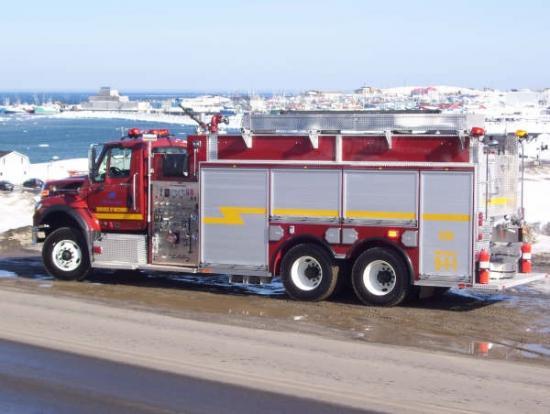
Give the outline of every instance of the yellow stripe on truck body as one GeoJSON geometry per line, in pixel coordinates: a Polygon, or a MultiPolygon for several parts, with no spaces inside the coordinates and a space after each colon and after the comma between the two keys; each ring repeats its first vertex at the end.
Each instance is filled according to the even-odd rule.
{"type": "Polygon", "coordinates": [[[422,213],[422,219],[428,221],[442,221],[463,222],[470,222],[470,215],[466,214],[444,213],[422,213]]]}
{"type": "Polygon", "coordinates": [[[137,213],[96,213],[95,215],[97,219],[104,220],[143,220],[144,217],[143,214],[137,213]]]}
{"type": "Polygon", "coordinates": [[[347,210],[344,218],[353,219],[365,219],[388,220],[413,220],[417,217],[415,212],[384,211],[374,211],[352,210],[347,210]]]}
{"type": "Polygon", "coordinates": [[[220,206],[219,209],[221,216],[219,217],[203,217],[203,224],[231,225],[244,225],[243,215],[265,215],[266,209],[262,207],[248,207],[226,206],[220,206]]]}
{"type": "Polygon", "coordinates": [[[326,209],[311,209],[289,208],[279,208],[272,211],[273,215],[278,216],[304,217],[312,217],[316,218],[321,217],[338,217],[338,210],[326,209]]]}

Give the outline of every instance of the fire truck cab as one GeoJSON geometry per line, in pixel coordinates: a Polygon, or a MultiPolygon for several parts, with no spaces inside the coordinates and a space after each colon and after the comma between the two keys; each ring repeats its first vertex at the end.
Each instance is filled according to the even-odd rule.
{"type": "Polygon", "coordinates": [[[340,112],[291,112],[276,114],[245,114],[241,134],[219,134],[220,115],[213,118],[206,130],[180,141],[165,130],[141,131],[133,128],[122,140],[90,147],[88,176],[47,183],[34,217],[35,240],[44,241],[43,260],[48,272],[59,279],[82,280],[92,268],[126,269],[227,274],[232,282],[269,283],[273,277],[280,277],[289,296],[302,300],[324,300],[332,294],[338,284],[348,281],[358,298],[365,304],[395,306],[421,288],[468,288],[498,290],[540,279],[546,275],[531,273],[530,246],[523,241],[523,220],[518,198],[518,138],[512,135],[496,143],[484,136],[483,118],[435,113],[340,112]]]}

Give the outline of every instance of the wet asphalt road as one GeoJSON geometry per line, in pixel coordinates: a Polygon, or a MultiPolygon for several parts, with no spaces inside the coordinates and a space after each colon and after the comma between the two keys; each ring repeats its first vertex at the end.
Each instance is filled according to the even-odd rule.
{"type": "MultiPolygon", "coordinates": [[[[19,249],[10,253],[0,254],[0,283],[2,287],[49,295],[77,297],[82,300],[92,300],[127,308],[139,309],[186,318],[286,331],[296,331],[344,339],[409,346],[487,358],[523,360],[550,364],[550,279],[537,285],[522,287],[499,294],[484,294],[454,291],[439,298],[427,299],[393,308],[366,307],[359,304],[353,295],[344,293],[329,301],[317,303],[299,302],[288,300],[280,283],[264,286],[229,285],[225,276],[169,275],[159,273],[94,271],[85,282],[61,282],[53,280],[44,270],[38,251],[19,249]]],[[[549,272],[550,264],[548,257],[539,270],[549,272]]]]}
{"type": "Polygon", "coordinates": [[[142,368],[14,342],[0,340],[0,412],[4,414],[13,413],[23,414],[28,413],[54,414],[73,413],[132,413],[136,414],[184,412],[191,413],[346,413],[367,412],[290,396],[245,388],[237,386],[142,368]]]}
{"type": "Polygon", "coordinates": [[[201,277],[123,272],[96,272],[85,282],[59,282],[46,275],[37,252],[20,250],[0,256],[0,326],[0,413],[130,412],[135,413],[166,412],[354,412],[349,408],[331,405],[335,402],[355,407],[394,411],[436,412],[497,407],[502,412],[517,412],[520,407],[530,407],[531,412],[548,412],[549,316],[548,283],[499,295],[448,294],[443,298],[388,309],[361,306],[351,295],[316,304],[288,300],[279,283],[266,287],[229,286],[223,277],[201,277]],[[470,358],[521,360],[530,364],[475,360],[470,358]],[[446,351],[442,355],[425,351],[446,351]]]}

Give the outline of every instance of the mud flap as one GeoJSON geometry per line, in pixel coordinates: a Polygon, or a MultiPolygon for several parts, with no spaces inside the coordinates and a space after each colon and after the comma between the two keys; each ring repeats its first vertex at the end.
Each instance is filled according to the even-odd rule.
{"type": "Polygon", "coordinates": [[[488,284],[479,284],[477,283],[473,284],[472,289],[483,292],[496,292],[526,284],[537,281],[543,280],[550,277],[550,274],[540,273],[528,273],[524,274],[517,274],[511,278],[495,280],[490,280],[488,284]]]}

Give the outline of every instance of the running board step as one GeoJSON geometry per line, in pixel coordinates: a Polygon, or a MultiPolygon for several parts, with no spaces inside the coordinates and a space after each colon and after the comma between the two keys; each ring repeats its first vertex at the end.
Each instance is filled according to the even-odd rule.
{"type": "Polygon", "coordinates": [[[272,277],[266,276],[255,276],[233,275],[229,275],[229,283],[234,284],[257,285],[261,285],[270,284],[272,280],[272,277]]]}

